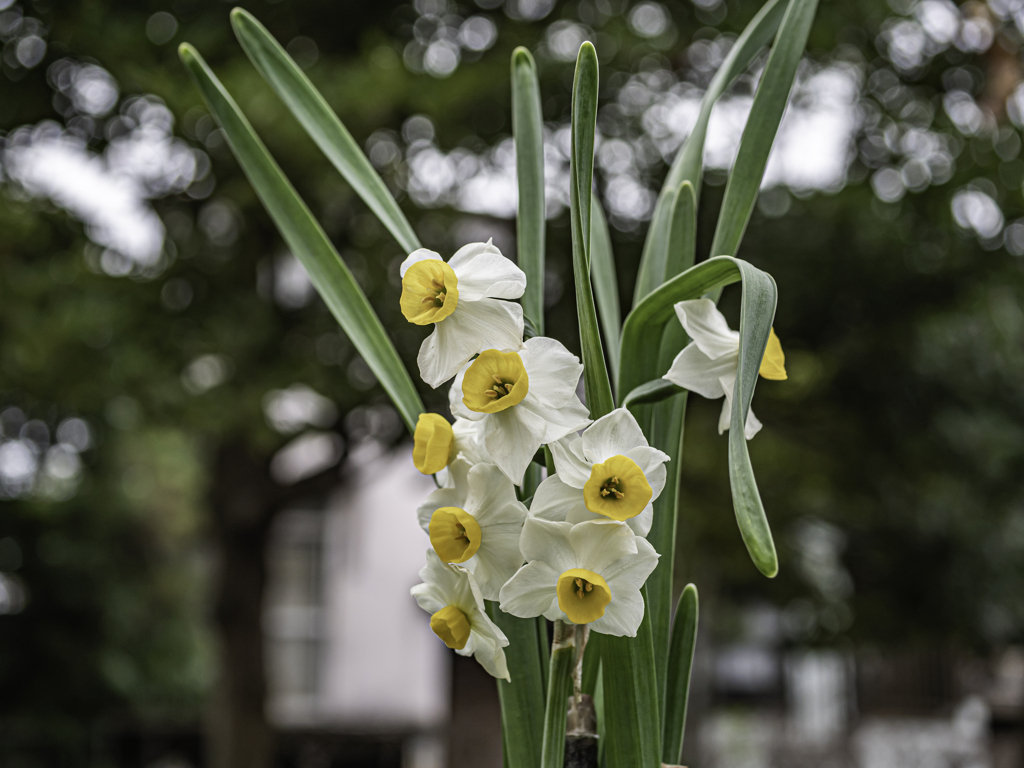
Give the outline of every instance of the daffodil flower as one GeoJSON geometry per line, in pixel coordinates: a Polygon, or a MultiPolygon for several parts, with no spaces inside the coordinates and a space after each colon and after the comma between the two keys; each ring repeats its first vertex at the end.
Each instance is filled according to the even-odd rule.
{"type": "Polygon", "coordinates": [[[518,304],[502,300],[522,297],[526,284],[525,274],[489,241],[485,243],[472,243],[460,248],[446,264],[436,252],[421,248],[410,254],[399,268],[402,280],[401,311],[408,321],[418,325],[434,325],[434,332],[422,343],[417,359],[421,378],[434,389],[452,377],[473,356],[488,348],[517,349],[521,346],[524,325],[522,308],[518,304]]]}
{"type": "MultiPolygon", "coordinates": [[[[720,435],[731,426],[731,405],[739,358],[739,333],[730,329],[725,318],[710,299],[697,299],[680,302],[675,305],[675,311],[683,327],[692,340],[676,357],[664,378],[679,386],[697,393],[709,399],[725,398],[718,425],[720,435]]],[[[787,379],[784,354],[778,337],[772,328],[759,370],[760,376],[772,380],[783,380],[787,379]]],[[[745,425],[745,436],[749,441],[761,428],[761,424],[750,409],[745,425]]]]}
{"type": "Polygon", "coordinates": [[[576,386],[583,370],[579,360],[555,340],[545,337],[533,337],[517,350],[501,351],[494,349],[486,350],[458,373],[448,396],[452,414],[481,424],[481,440],[487,456],[517,485],[521,485],[525,471],[538,449],[586,426],[589,422],[589,413],[576,394],[576,386]]]}
{"type": "Polygon", "coordinates": [[[640,589],[657,564],[659,556],[646,540],[638,537],[623,523],[607,520],[592,520],[574,525],[567,522],[553,522],[530,517],[524,526],[519,546],[528,562],[500,590],[500,609],[513,615],[526,618],[543,615],[550,620],[560,620],[578,624],[591,624],[593,631],[616,636],[635,636],[643,617],[644,604],[640,589]]]}
{"type": "Polygon", "coordinates": [[[419,523],[429,536],[433,549],[443,562],[462,565],[474,575],[484,599],[496,600],[501,587],[524,562],[519,549],[519,539],[528,509],[517,499],[513,485],[494,464],[471,464],[463,459],[458,459],[449,466],[452,487],[439,488],[431,493],[417,511],[419,523]]]}
{"type": "Polygon", "coordinates": [[[511,681],[503,648],[508,645],[508,638],[486,615],[484,603],[479,588],[469,571],[463,568],[443,563],[433,550],[427,550],[427,564],[419,573],[423,583],[412,588],[411,593],[421,608],[431,614],[430,628],[447,646],[463,656],[474,656],[490,675],[511,681]]]}
{"type": "Polygon", "coordinates": [[[653,501],[659,497],[665,485],[667,454],[650,446],[635,418],[627,409],[619,408],[597,420],[579,436],[570,435],[550,444],[557,474],[545,480],[538,489],[531,507],[531,515],[544,519],[574,523],[601,517],[626,522],[638,536],[646,536],[653,522],[653,501]]]}
{"type": "Polygon", "coordinates": [[[464,458],[471,464],[483,462],[487,460],[479,440],[479,423],[463,419],[456,419],[454,424],[450,424],[442,415],[433,413],[422,413],[419,417],[414,433],[413,461],[416,468],[424,474],[436,474],[445,469],[451,462],[460,457],[464,458]]]}

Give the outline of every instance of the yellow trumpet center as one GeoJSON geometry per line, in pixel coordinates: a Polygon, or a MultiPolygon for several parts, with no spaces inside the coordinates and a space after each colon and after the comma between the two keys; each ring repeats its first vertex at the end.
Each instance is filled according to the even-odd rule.
{"type": "Polygon", "coordinates": [[[759,370],[759,374],[763,377],[770,380],[787,380],[787,375],[785,368],[785,359],[780,340],[772,327],[770,334],[759,370]]]}
{"type": "Polygon", "coordinates": [[[651,500],[653,491],[642,470],[632,459],[622,455],[616,455],[599,464],[593,466],[590,479],[586,482],[583,489],[585,505],[589,511],[619,521],[624,521],[640,514],[651,500]]]}
{"type": "Polygon", "coordinates": [[[402,313],[410,323],[425,325],[441,322],[455,311],[458,301],[458,280],[453,269],[446,263],[438,259],[428,259],[411,264],[402,279],[402,292],[400,303],[402,313]]]}
{"type": "Polygon", "coordinates": [[[463,379],[463,402],[467,408],[473,411],[485,413],[496,413],[518,404],[527,395],[529,387],[529,378],[518,352],[502,352],[492,349],[482,352],[470,366],[463,379]]]}
{"type": "Polygon", "coordinates": [[[480,546],[482,537],[480,527],[473,516],[458,507],[443,507],[436,510],[431,517],[428,528],[431,544],[440,559],[449,563],[463,563],[475,555],[480,546]]]}
{"type": "Polygon", "coordinates": [[[447,647],[456,650],[462,650],[467,643],[471,632],[471,625],[465,614],[459,609],[454,606],[448,605],[432,615],[430,621],[431,630],[444,642],[447,647]]]}
{"type": "Polygon", "coordinates": [[[570,622],[577,624],[586,624],[601,618],[611,600],[611,592],[605,580],[598,574],[585,569],[570,569],[560,574],[556,587],[559,608],[565,613],[570,622]]]}
{"type": "Polygon", "coordinates": [[[430,413],[422,413],[419,417],[414,434],[413,461],[416,468],[424,474],[434,474],[448,465],[454,443],[454,436],[452,427],[442,415],[430,413]]]}

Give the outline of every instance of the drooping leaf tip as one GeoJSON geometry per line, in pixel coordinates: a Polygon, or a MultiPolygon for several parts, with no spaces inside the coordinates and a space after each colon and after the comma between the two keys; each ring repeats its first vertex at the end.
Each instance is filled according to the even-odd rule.
{"type": "Polygon", "coordinates": [[[519,46],[514,49],[512,56],[512,62],[513,66],[523,66],[534,67],[535,63],[531,53],[526,47],[519,46]]]}
{"type": "Polygon", "coordinates": [[[201,60],[197,50],[190,43],[184,42],[179,45],[178,50],[179,57],[185,64],[189,66],[194,64],[198,64],[201,60]]]}

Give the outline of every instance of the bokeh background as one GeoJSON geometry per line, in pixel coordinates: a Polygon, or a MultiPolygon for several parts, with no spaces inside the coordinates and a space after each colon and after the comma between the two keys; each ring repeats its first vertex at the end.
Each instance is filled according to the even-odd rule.
{"type": "MultiPolygon", "coordinates": [[[[431,484],[415,472],[399,418],[271,225],[175,56],[178,42],[193,42],[224,80],[336,244],[411,366],[423,333],[398,312],[400,250],[261,81],[230,33],[229,4],[213,0],[0,0],[0,766],[15,768],[499,767],[501,746],[494,683],[474,664],[444,650],[409,596],[427,544],[412,511],[431,484]]],[[[1024,765],[1024,72],[1024,0],[825,0],[740,255],[775,276],[789,381],[760,385],[754,405],[765,426],[750,448],[781,556],[781,575],[768,582],[750,564],[732,518],[718,403],[692,399],[684,461],[676,588],[694,580],[701,592],[701,628],[685,756],[690,766],[1018,767],[1024,765]]],[[[547,135],[548,271],[545,289],[549,333],[577,352],[566,205],[569,96],[575,53],[582,40],[594,41],[603,67],[595,183],[612,226],[621,294],[628,305],[647,221],[667,165],[691,128],[703,90],[760,0],[258,0],[244,3],[279,38],[327,97],[397,196],[424,243],[442,253],[488,237],[514,257],[515,182],[507,71],[513,47],[526,44],[537,57],[547,135]]],[[[763,58],[716,108],[709,133],[698,243],[706,257],[717,209],[763,58]]],[[[429,408],[445,409],[445,392],[422,391],[429,408]]],[[[727,292],[722,306],[735,318],[738,297],[727,292]]]]}

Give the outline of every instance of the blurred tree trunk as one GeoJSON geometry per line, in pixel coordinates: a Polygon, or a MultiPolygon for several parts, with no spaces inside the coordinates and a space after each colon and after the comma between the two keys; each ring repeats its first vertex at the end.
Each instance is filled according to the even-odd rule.
{"type": "Polygon", "coordinates": [[[261,456],[243,442],[230,442],[219,447],[213,467],[210,499],[220,564],[214,619],[218,634],[219,668],[217,687],[207,728],[207,765],[211,768],[271,768],[275,761],[276,733],[265,712],[268,692],[262,622],[263,599],[266,585],[268,536],[275,515],[301,498],[314,496],[322,498],[339,484],[337,465],[288,487],[279,486],[270,476],[270,455],[261,456]]]}

